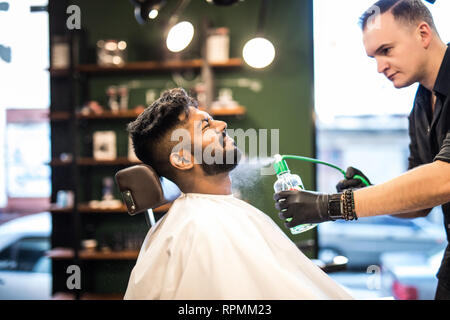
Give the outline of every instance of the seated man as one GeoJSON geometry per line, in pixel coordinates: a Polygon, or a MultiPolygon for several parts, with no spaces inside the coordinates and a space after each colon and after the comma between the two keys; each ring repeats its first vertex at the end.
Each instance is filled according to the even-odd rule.
{"type": "Polygon", "coordinates": [[[352,299],[343,289],[307,258],[270,218],[254,207],[234,197],[231,193],[230,172],[237,164],[241,154],[234,142],[226,133],[226,122],[211,119],[207,112],[198,110],[196,101],[190,98],[182,88],[167,91],[128,126],[137,157],[146,164],[151,165],[160,176],[166,177],[178,185],[182,193],[162,219],[152,227],[143,243],[137,262],[130,276],[125,299],[297,299],[352,299]]]}

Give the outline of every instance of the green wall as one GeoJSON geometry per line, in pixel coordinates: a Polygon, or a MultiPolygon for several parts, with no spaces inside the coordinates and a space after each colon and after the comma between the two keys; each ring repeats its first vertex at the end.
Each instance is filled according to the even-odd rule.
{"type": "MultiPolygon", "coordinates": [[[[254,92],[247,88],[232,88],[234,98],[249,111],[243,119],[226,118],[230,129],[280,129],[280,153],[314,156],[314,131],[312,117],[313,102],[312,53],[312,0],[269,1],[265,32],[266,37],[272,41],[276,49],[277,55],[272,65],[263,70],[255,70],[246,66],[240,69],[220,70],[215,75],[218,88],[222,80],[229,79],[248,78],[262,82],[261,92],[254,92]]],[[[162,60],[164,43],[162,22],[150,23],[144,26],[139,25],[134,18],[133,7],[128,0],[79,0],[71,2],[81,7],[81,26],[87,37],[87,49],[82,57],[84,63],[95,63],[95,45],[98,39],[118,39],[128,41],[128,61],[154,60],[162,60]]],[[[260,0],[248,0],[231,7],[220,7],[211,5],[202,0],[192,0],[179,19],[191,21],[198,30],[204,17],[208,17],[215,27],[227,26],[230,30],[230,57],[241,57],[242,47],[256,32],[260,0]]],[[[117,77],[92,77],[89,83],[89,98],[106,103],[104,94],[106,86],[125,82],[132,79],[139,79],[161,90],[167,86],[174,86],[169,73],[159,73],[154,75],[117,77]]],[[[271,216],[278,224],[283,225],[276,215],[272,198],[274,176],[261,177],[257,183],[242,190],[242,194],[251,203],[271,216]]],[[[300,174],[307,189],[314,189],[314,171],[312,165],[290,162],[291,171],[300,174]]],[[[193,42],[184,54],[185,58],[198,58],[200,54],[200,43],[196,32],[193,42]]],[[[144,90],[134,90],[130,99],[131,104],[144,103],[144,90]]],[[[160,20],[167,20],[177,1],[171,0],[160,14],[160,20]]],[[[311,231],[304,235],[291,237],[295,241],[313,236],[311,231]]]]}

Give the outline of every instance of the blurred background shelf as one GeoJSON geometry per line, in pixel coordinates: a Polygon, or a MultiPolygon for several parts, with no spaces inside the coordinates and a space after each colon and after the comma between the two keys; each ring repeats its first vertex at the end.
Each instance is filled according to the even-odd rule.
{"type": "MultiPolygon", "coordinates": [[[[76,116],[77,119],[82,120],[88,120],[117,119],[134,119],[138,117],[140,113],[139,111],[131,110],[117,112],[105,111],[99,114],[92,113],[90,114],[86,114],[78,113],[76,116]]],[[[226,108],[200,109],[207,112],[212,116],[238,116],[245,115],[247,111],[245,107],[241,106],[230,108],[226,108]]],[[[55,111],[50,113],[50,120],[55,121],[65,121],[70,120],[71,116],[69,112],[61,111],[55,111]]]]}
{"type": "MultiPolygon", "coordinates": [[[[147,61],[129,62],[119,66],[100,66],[96,64],[80,64],[75,68],[75,72],[90,74],[117,73],[135,73],[159,71],[167,71],[185,69],[197,69],[202,67],[205,62],[201,59],[192,59],[190,60],[179,60],[157,61],[147,61]]],[[[226,68],[243,67],[243,60],[240,58],[231,58],[225,62],[220,62],[210,63],[210,66],[214,68],[226,68]]],[[[66,77],[71,75],[70,69],[56,69],[50,68],[49,70],[51,75],[57,77],[66,77]]]]}
{"type": "MultiPolygon", "coordinates": [[[[120,157],[114,160],[97,160],[92,158],[82,157],[77,159],[76,164],[80,166],[130,166],[142,163],[139,161],[130,161],[128,158],[124,157],[120,157]]],[[[71,164],[73,162],[67,161],[63,161],[58,159],[54,159],[49,163],[51,167],[52,166],[67,166],[71,164]]]]}
{"type": "MultiPolygon", "coordinates": [[[[119,293],[116,294],[112,293],[105,294],[97,293],[84,293],[80,295],[80,300],[123,300],[124,295],[119,293]]],[[[52,300],[75,300],[76,298],[75,294],[66,292],[57,292],[52,296],[52,300]]]]}
{"type": "MultiPolygon", "coordinates": [[[[127,213],[127,209],[125,205],[124,205],[119,208],[94,208],[86,203],[82,203],[77,206],[77,211],[83,213],[127,213]]],[[[71,213],[73,210],[73,208],[62,208],[54,206],[51,206],[49,209],[50,212],[55,213],[71,213]]],[[[154,213],[163,213],[168,211],[173,203],[167,203],[153,210],[154,213]]]]}
{"type": "MultiPolygon", "coordinates": [[[[134,250],[112,251],[107,252],[84,250],[79,250],[79,259],[84,260],[133,260],[137,259],[139,252],[138,250],[134,250]]],[[[51,250],[46,252],[46,256],[52,259],[57,260],[61,260],[72,259],[75,257],[73,249],[67,248],[55,248],[51,250]]]]}
{"type": "MultiPolygon", "coordinates": [[[[99,73],[122,73],[137,72],[160,71],[166,71],[182,69],[197,68],[201,68],[204,63],[202,59],[194,59],[190,60],[180,60],[156,61],[128,62],[121,66],[110,66],[106,67],[95,64],[82,64],[75,69],[81,73],[88,73],[92,74],[99,73]]],[[[210,64],[210,66],[216,68],[239,67],[243,66],[243,60],[240,58],[230,58],[227,62],[210,64]]]]}
{"type": "Polygon", "coordinates": [[[203,110],[207,112],[212,116],[241,116],[246,114],[246,108],[242,106],[236,106],[238,107],[229,108],[227,107],[218,109],[214,108],[206,110],[202,109],[200,110],[203,110]]]}

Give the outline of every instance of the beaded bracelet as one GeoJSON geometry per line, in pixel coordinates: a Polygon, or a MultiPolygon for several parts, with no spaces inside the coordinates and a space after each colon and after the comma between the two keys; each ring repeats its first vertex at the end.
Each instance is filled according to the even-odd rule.
{"type": "Polygon", "coordinates": [[[358,218],[355,211],[355,206],[354,201],[353,190],[351,189],[346,189],[342,194],[341,199],[343,206],[342,204],[343,214],[343,218],[347,221],[357,220],[358,218]]]}

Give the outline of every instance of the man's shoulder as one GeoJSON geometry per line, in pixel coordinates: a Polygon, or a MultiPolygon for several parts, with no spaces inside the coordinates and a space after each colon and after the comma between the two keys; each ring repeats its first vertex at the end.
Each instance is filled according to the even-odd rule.
{"type": "Polygon", "coordinates": [[[243,225],[257,221],[269,219],[262,211],[248,203],[235,197],[230,197],[225,201],[217,202],[206,199],[202,199],[193,201],[189,199],[180,199],[176,201],[176,205],[168,212],[171,216],[169,223],[175,225],[178,232],[183,232],[182,230],[187,228],[196,232],[200,232],[204,234],[218,233],[229,228],[238,228],[243,225]]]}
{"type": "Polygon", "coordinates": [[[165,224],[182,233],[186,228],[197,231],[208,230],[208,226],[212,224],[215,217],[214,213],[218,208],[208,201],[195,201],[195,204],[187,199],[180,198],[176,200],[167,214],[168,214],[165,224]]]}

